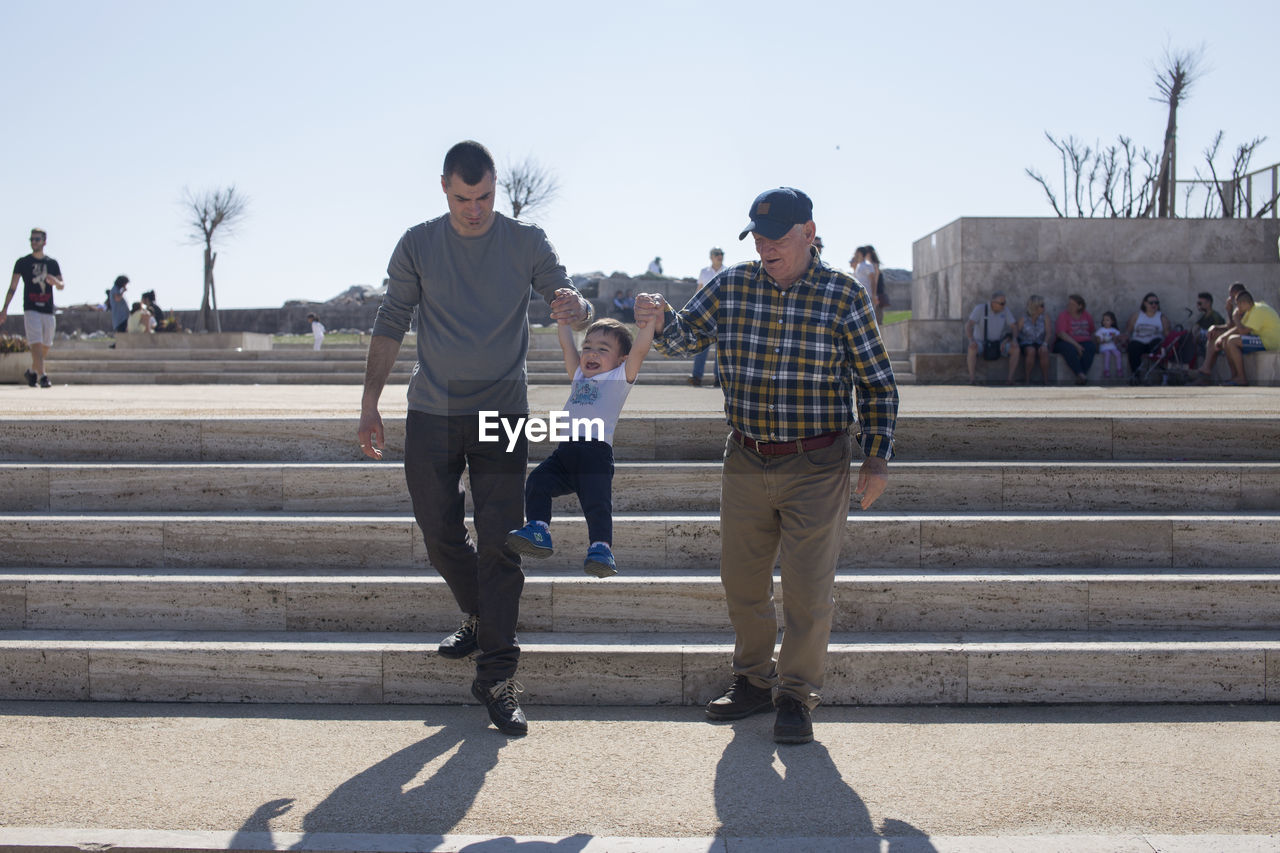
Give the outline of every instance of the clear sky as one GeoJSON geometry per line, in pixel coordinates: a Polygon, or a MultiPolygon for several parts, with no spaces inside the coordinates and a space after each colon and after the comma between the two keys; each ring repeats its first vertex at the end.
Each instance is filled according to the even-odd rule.
{"type": "Polygon", "coordinates": [[[406,227],[445,212],[439,167],[447,147],[466,137],[482,141],[501,163],[533,156],[555,172],[563,190],[553,205],[528,217],[544,226],[569,272],[641,272],[656,254],[670,275],[696,275],[712,245],[723,246],[729,263],[751,258],[750,244],[736,239],[755,194],[785,184],[810,193],[829,262],[843,266],[856,245],[873,242],[886,266],[911,268],[911,243],[959,217],[1053,215],[1025,167],[1061,175],[1060,161],[1042,133],[1110,143],[1121,133],[1154,150],[1161,145],[1166,111],[1154,101],[1153,67],[1166,49],[1205,46],[1205,70],[1180,114],[1179,176],[1187,178],[1218,130],[1225,130],[1224,149],[1267,135],[1252,162],[1259,167],[1280,161],[1280,112],[1275,101],[1280,3],[1184,0],[1049,3],[835,2],[435,2],[221,1],[0,0],[0,30],[6,34],[0,77],[6,123],[0,149],[0,234],[10,263],[28,251],[28,229],[43,226],[68,285],[58,304],[100,302],[117,273],[131,276],[133,295],[154,287],[164,308],[197,308],[201,291],[201,250],[187,243],[181,192],[233,184],[250,199],[249,218],[220,247],[216,275],[221,307],[277,306],[288,299],[326,300],[354,284],[381,284],[392,248],[406,227]]]}

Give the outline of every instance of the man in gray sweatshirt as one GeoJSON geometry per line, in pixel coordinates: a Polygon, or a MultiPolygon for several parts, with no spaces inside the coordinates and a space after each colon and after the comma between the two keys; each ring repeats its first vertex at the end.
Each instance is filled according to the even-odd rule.
{"type": "Polygon", "coordinates": [[[446,155],[441,181],[449,213],[410,228],[396,246],[388,267],[389,285],[375,322],[367,362],[358,438],[365,456],[381,460],[385,438],[378,402],[416,307],[418,319],[418,361],[409,384],[405,442],[405,474],[417,522],[421,527],[430,560],[446,581],[465,617],[461,629],[440,643],[439,654],[460,659],[478,651],[472,694],[485,705],[492,721],[504,734],[525,735],[528,723],[516,697],[522,688],[514,679],[519,653],[515,631],[524,579],[518,555],[505,546],[507,532],[523,525],[523,491],[529,447],[515,420],[528,416],[526,357],[529,343],[528,310],[531,288],[550,304],[553,319],[569,318],[580,328],[591,319],[591,305],[578,294],[542,229],[495,212],[496,169],[490,153],[476,141],[456,144],[446,155]],[[464,527],[463,470],[469,468],[474,507],[475,541],[464,527]],[[507,425],[500,430],[480,428],[493,412],[507,425]]]}

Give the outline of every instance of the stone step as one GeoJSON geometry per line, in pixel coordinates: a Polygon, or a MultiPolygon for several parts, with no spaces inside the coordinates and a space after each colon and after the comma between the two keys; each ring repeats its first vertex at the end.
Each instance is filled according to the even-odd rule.
{"type": "MultiPolygon", "coordinates": [[[[461,620],[445,581],[433,573],[358,575],[340,573],[200,570],[143,572],[122,568],[106,570],[0,572],[0,630],[387,632],[451,633],[461,620]]],[[[836,632],[1009,631],[1226,630],[1280,628],[1280,571],[1188,571],[1148,572],[1095,569],[1053,572],[856,572],[836,576],[833,627],[836,632]]],[[[581,574],[543,572],[534,561],[527,561],[519,631],[658,634],[731,630],[719,577],[704,573],[624,574],[604,581],[581,574]]],[[[785,602],[785,583],[775,578],[777,601],[785,602]]]]}
{"type": "MultiPolygon", "coordinates": [[[[349,370],[331,369],[326,372],[278,372],[266,370],[247,372],[242,370],[214,372],[127,373],[118,371],[60,372],[51,367],[51,378],[55,385],[220,385],[327,385],[362,386],[364,381],[364,366],[360,365],[349,370]]],[[[687,369],[682,371],[648,371],[642,380],[645,384],[671,386],[685,384],[688,373],[687,369]]],[[[529,381],[536,385],[561,385],[567,388],[570,382],[564,371],[529,374],[529,381]]],[[[407,382],[411,374],[411,367],[396,367],[389,377],[394,382],[407,382]]]]}
{"type": "MultiPolygon", "coordinates": [[[[1277,564],[1276,532],[1280,514],[1234,512],[1209,514],[859,513],[848,516],[838,566],[846,570],[871,564],[887,568],[1082,568],[1102,565],[1120,568],[1274,568],[1277,564]]],[[[417,525],[409,515],[304,515],[246,512],[226,514],[103,514],[61,515],[10,513],[0,515],[0,567],[76,567],[133,566],[141,569],[194,567],[383,570],[421,569],[428,563],[417,525]]],[[[616,514],[614,521],[614,551],[622,572],[718,570],[720,526],[716,513],[686,514],[616,514]]],[[[586,523],[576,516],[556,519],[553,530],[559,553],[543,562],[548,570],[577,568],[587,547],[586,523]]]]}
{"type": "MultiPolygon", "coordinates": [[[[948,632],[908,634],[832,634],[823,699],[828,704],[915,704],[1215,702],[1256,703],[1280,700],[1280,631],[1183,631],[1168,632],[1024,633],[948,632]]],[[[469,703],[470,664],[434,655],[439,635],[400,634],[0,631],[0,700],[358,703],[469,703]]],[[[525,704],[613,705],[702,704],[719,694],[727,680],[732,649],[732,634],[644,635],[525,632],[521,637],[520,676],[525,704]]]]}
{"type": "MultiPolygon", "coordinates": [[[[1137,460],[1280,461],[1280,420],[1269,417],[1235,417],[1228,430],[1218,418],[1193,416],[1144,417],[1140,416],[981,417],[905,414],[897,420],[895,461],[1070,461],[1137,460]]],[[[29,417],[0,420],[0,461],[56,461],[219,462],[244,461],[337,462],[363,459],[355,440],[357,405],[352,397],[351,417],[261,417],[89,418],[29,417]]],[[[621,460],[714,460],[722,458],[727,430],[722,415],[650,414],[623,415],[615,434],[615,457],[621,460]]],[[[403,459],[403,419],[387,417],[387,459],[403,459]]],[[[532,442],[530,456],[541,459],[552,449],[548,442],[532,442]]]]}
{"type": "MultiPolygon", "coordinates": [[[[69,379],[92,375],[123,375],[134,377],[134,382],[143,382],[138,374],[180,374],[194,376],[216,375],[221,373],[242,374],[291,374],[364,373],[365,358],[321,358],[231,359],[224,356],[218,359],[208,358],[198,360],[165,358],[148,360],[95,358],[61,358],[51,370],[69,379]]],[[[646,360],[641,375],[678,373],[688,375],[692,361],[656,357],[646,360]]],[[[531,374],[565,374],[563,358],[528,359],[527,365],[531,374]]],[[[410,375],[415,363],[414,359],[398,359],[393,368],[392,376],[410,375]]]]}
{"type": "MultiPolygon", "coordinates": [[[[318,379],[329,373],[364,373],[364,360],[282,360],[264,361],[208,360],[194,361],[165,359],[144,362],[103,360],[62,360],[49,368],[69,381],[78,381],[81,377],[125,375],[132,377],[135,383],[146,382],[139,374],[189,375],[214,378],[221,373],[253,375],[292,374],[312,374],[318,379]]],[[[392,376],[409,376],[414,365],[413,361],[401,360],[393,365],[392,376]]]]}
{"type": "MultiPolygon", "coordinates": [[[[919,352],[910,355],[912,369],[930,384],[961,384],[968,383],[967,355],[963,353],[933,353],[919,352]]],[[[1250,385],[1280,386],[1280,362],[1274,353],[1256,353],[1245,356],[1244,367],[1250,385]]],[[[1186,384],[1195,377],[1186,365],[1143,372],[1143,384],[1175,387],[1186,384]]],[[[1105,374],[1103,359],[1095,358],[1087,375],[1087,385],[1129,385],[1131,376],[1127,358],[1123,358],[1120,373],[1105,374]]],[[[1004,359],[988,362],[979,358],[975,366],[976,378],[985,384],[997,386],[1006,384],[1008,362],[1004,359]]],[[[1049,385],[1074,385],[1076,378],[1061,357],[1055,355],[1049,360],[1049,385]]],[[[1215,378],[1226,379],[1229,375],[1221,359],[1215,378]]],[[[1016,378],[1020,383],[1026,380],[1023,368],[1016,369],[1016,378]]],[[[1039,367],[1034,367],[1033,376],[1038,383],[1042,378],[1039,367]]]]}
{"type": "MultiPolygon", "coordinates": [[[[0,511],[55,513],[104,512],[360,512],[382,513],[411,511],[402,466],[394,463],[36,463],[0,463],[0,511]]],[[[1112,462],[1051,463],[994,461],[982,463],[896,462],[892,465],[890,487],[875,505],[876,512],[1208,512],[1280,510],[1280,463],[1112,462]]],[[[717,512],[721,493],[721,462],[618,462],[613,480],[615,512],[717,512]]],[[[580,514],[575,495],[555,499],[556,516],[580,514]]]]}
{"type": "MultiPolygon", "coordinates": [[[[268,350],[185,349],[163,350],[135,349],[71,349],[55,346],[46,358],[52,363],[89,367],[116,364],[122,368],[155,363],[181,363],[192,365],[211,363],[225,363],[245,365],[267,365],[286,362],[322,365],[326,363],[365,363],[368,349],[352,347],[326,347],[316,352],[308,348],[280,348],[268,350]]],[[[417,358],[415,348],[404,346],[397,353],[397,363],[413,364],[417,358]]]]}
{"type": "MultiPolygon", "coordinates": [[[[361,386],[363,382],[363,368],[359,372],[355,370],[320,373],[294,373],[229,371],[204,373],[200,372],[149,373],[142,375],[115,371],[111,372],[50,373],[56,388],[60,385],[324,385],[361,386]]],[[[407,382],[411,371],[397,369],[390,374],[392,381],[407,382]]]]}

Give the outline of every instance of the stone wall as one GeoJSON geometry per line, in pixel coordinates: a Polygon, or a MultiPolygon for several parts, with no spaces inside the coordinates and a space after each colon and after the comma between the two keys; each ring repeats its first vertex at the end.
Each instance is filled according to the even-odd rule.
{"type": "Polygon", "coordinates": [[[963,324],[970,311],[997,289],[1005,291],[1015,316],[1022,316],[1027,298],[1034,293],[1043,296],[1051,318],[1065,308],[1068,293],[1083,295],[1096,321],[1106,309],[1115,313],[1122,327],[1148,290],[1161,296],[1162,308],[1174,324],[1184,323],[1199,291],[1210,291],[1220,309],[1230,282],[1243,281],[1259,300],[1280,307],[1280,219],[1153,219],[961,218],[913,243],[912,319],[908,331],[911,352],[963,352],[963,324]]]}
{"type": "MultiPolygon", "coordinates": [[[[243,309],[224,309],[219,312],[222,331],[251,332],[273,334],[310,334],[310,325],[306,319],[306,314],[314,312],[329,331],[347,330],[370,331],[382,299],[378,296],[361,303],[327,303],[291,302],[279,308],[243,309]]],[[[177,311],[177,315],[184,328],[195,329],[198,322],[199,311],[177,311]]]]}
{"type": "MultiPolygon", "coordinates": [[[[381,292],[371,288],[364,300],[341,298],[327,302],[292,301],[279,308],[230,308],[219,311],[221,329],[225,332],[249,332],[267,334],[310,334],[310,326],[305,319],[308,313],[315,312],[329,331],[347,330],[370,331],[382,300],[381,292]]],[[[611,316],[614,291],[661,292],[673,306],[682,307],[697,289],[696,279],[609,277],[594,275],[573,275],[574,284],[592,301],[598,317],[611,316]]],[[[66,334],[111,333],[111,313],[86,308],[59,309],[58,332],[66,334]]],[[[901,310],[910,306],[908,273],[895,270],[898,279],[889,279],[895,309],[901,310]]],[[[530,299],[529,316],[531,323],[542,325],[551,323],[549,307],[534,293],[530,299]]],[[[176,317],[184,329],[193,330],[197,328],[200,312],[193,310],[169,311],[176,317]]],[[[15,316],[10,316],[2,327],[3,331],[13,334],[25,334],[21,311],[15,316]]]]}
{"type": "MultiPolygon", "coordinates": [[[[310,334],[310,325],[305,320],[307,313],[314,311],[330,331],[345,329],[367,331],[371,328],[381,299],[361,304],[294,303],[278,308],[221,309],[219,313],[222,332],[249,332],[267,334],[310,334]]],[[[112,333],[111,313],[89,308],[58,309],[57,333],[64,334],[112,333]]],[[[199,311],[167,311],[177,318],[184,329],[193,330],[198,326],[199,311]]],[[[20,311],[16,317],[10,315],[1,329],[10,334],[25,334],[24,320],[20,311]]]]}
{"type": "MultiPolygon", "coordinates": [[[[612,316],[613,300],[617,290],[630,291],[634,294],[646,292],[661,292],[669,303],[678,307],[684,305],[697,288],[696,279],[608,277],[574,275],[574,285],[592,301],[597,318],[612,316]]],[[[549,308],[541,298],[534,294],[531,299],[529,310],[530,323],[540,325],[551,324],[549,308]]]]}

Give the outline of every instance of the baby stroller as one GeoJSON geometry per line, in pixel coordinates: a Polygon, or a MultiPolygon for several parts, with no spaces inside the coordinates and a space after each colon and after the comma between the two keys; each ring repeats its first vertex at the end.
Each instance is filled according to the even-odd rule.
{"type": "Polygon", "coordinates": [[[1140,385],[1184,385],[1190,381],[1192,371],[1196,366],[1198,354],[1194,336],[1180,327],[1176,328],[1163,338],[1156,349],[1145,355],[1135,375],[1140,385]]]}

